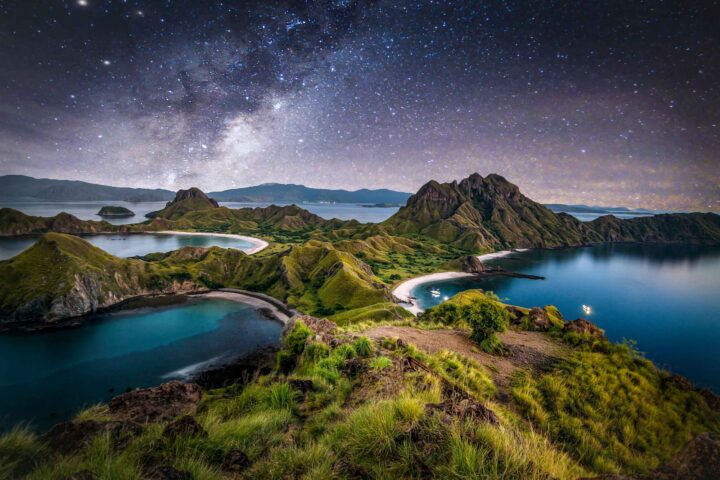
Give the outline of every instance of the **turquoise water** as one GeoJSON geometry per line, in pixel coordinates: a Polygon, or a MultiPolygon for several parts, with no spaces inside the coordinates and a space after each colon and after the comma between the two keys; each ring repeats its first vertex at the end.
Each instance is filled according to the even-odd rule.
{"type": "Polygon", "coordinates": [[[509,270],[547,277],[544,281],[515,278],[458,279],[419,285],[412,293],[423,308],[439,303],[445,297],[473,287],[493,291],[509,303],[530,307],[555,304],[567,319],[587,317],[604,329],[611,340],[634,339],[641,351],[662,367],[688,377],[698,384],[720,392],[720,248],[679,245],[606,245],[586,248],[555,250],[539,250],[517,253],[490,261],[509,270]],[[583,303],[592,307],[592,314],[586,317],[582,310],[583,303]],[[433,299],[430,288],[440,288],[441,296],[433,299]]]}
{"type": "Polygon", "coordinates": [[[228,300],[194,298],[183,304],[159,308],[150,308],[99,315],[78,328],[31,334],[0,334],[0,431],[19,422],[28,422],[40,429],[69,418],[84,406],[107,400],[129,388],[146,387],[174,379],[181,379],[209,365],[218,365],[261,347],[278,344],[282,325],[263,317],[252,307],[228,300]]]}
{"type": "MultiPolygon", "coordinates": [[[[166,252],[187,246],[197,246],[204,247],[217,246],[225,248],[232,248],[247,250],[253,247],[252,243],[239,239],[230,237],[206,235],[160,234],[144,233],[142,234],[117,234],[85,235],[81,237],[94,245],[118,257],[125,257],[140,256],[155,252],[166,252]]],[[[20,253],[37,241],[37,237],[30,236],[26,237],[0,237],[0,260],[10,258],[20,253]]]]}

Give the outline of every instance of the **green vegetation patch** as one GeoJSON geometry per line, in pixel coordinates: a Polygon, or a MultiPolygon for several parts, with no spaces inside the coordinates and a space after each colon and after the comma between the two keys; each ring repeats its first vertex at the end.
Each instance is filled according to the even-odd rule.
{"type": "Polygon", "coordinates": [[[515,402],[526,417],[538,428],[563,445],[564,449],[592,470],[598,472],[632,472],[645,473],[666,461],[693,437],[702,432],[720,430],[720,414],[710,409],[703,398],[697,392],[683,388],[675,383],[667,373],[659,370],[627,346],[607,344],[607,352],[576,352],[571,359],[552,372],[541,376],[522,374],[515,379],[512,395],[515,402]]]}

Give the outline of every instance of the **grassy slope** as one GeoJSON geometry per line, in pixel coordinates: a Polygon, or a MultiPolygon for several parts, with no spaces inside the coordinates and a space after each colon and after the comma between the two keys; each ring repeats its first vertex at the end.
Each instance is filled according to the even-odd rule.
{"type": "MultiPolygon", "coordinates": [[[[110,439],[101,436],[79,453],[52,459],[36,436],[20,428],[0,438],[0,462],[9,471],[24,463],[35,470],[28,478],[59,479],[86,468],[108,478],[142,478],[148,463],[162,463],[189,472],[197,479],[222,479],[222,457],[232,449],[240,449],[248,455],[251,465],[239,478],[443,478],[570,479],[606,472],[647,472],[668,459],[694,435],[705,430],[720,431],[720,414],[710,409],[701,395],[680,384],[626,347],[603,342],[592,351],[578,346],[544,373],[518,373],[510,398],[499,398],[488,368],[453,352],[424,353],[411,346],[398,346],[393,340],[370,341],[336,332],[342,344],[333,348],[314,339],[314,334],[299,321],[287,336],[284,363],[291,362],[289,377],[273,373],[244,385],[236,385],[205,393],[196,418],[208,434],[206,438],[185,436],[169,441],[162,436],[163,423],[151,424],[124,449],[112,449],[110,439]],[[444,401],[454,387],[492,409],[500,419],[497,425],[480,420],[463,420],[458,413],[447,415],[429,406],[444,401]],[[290,379],[311,380],[313,389],[304,393],[292,386],[290,379]],[[409,358],[423,362],[429,370],[403,368],[409,358]]],[[[79,419],[109,420],[109,413],[102,405],[81,413],[79,419]]],[[[460,303],[471,301],[472,294],[454,299],[460,303]]]]}
{"type": "Polygon", "coordinates": [[[301,245],[294,245],[256,256],[249,256],[235,249],[187,247],[168,254],[156,254],[146,257],[146,261],[116,258],[77,237],[49,232],[29,250],[7,261],[0,262],[0,316],[6,320],[37,320],[39,310],[55,318],[52,305],[59,302],[65,304],[81,303],[87,289],[97,293],[96,306],[134,294],[168,291],[176,282],[190,282],[198,288],[236,287],[268,293],[306,312],[327,315],[391,301],[389,290],[373,274],[370,268],[350,253],[337,250],[330,243],[314,241],[301,245]],[[16,317],[16,312],[27,310],[32,304],[34,314],[16,317]]]}
{"type": "Polygon", "coordinates": [[[121,296],[142,288],[151,280],[151,274],[140,261],[119,259],[77,237],[56,233],[47,233],[32,247],[25,252],[9,260],[0,262],[0,297],[0,312],[4,312],[9,316],[21,306],[36,301],[41,303],[43,309],[47,309],[53,301],[64,298],[79,284],[85,285],[96,284],[105,286],[98,299],[102,302],[107,295],[121,296]]]}

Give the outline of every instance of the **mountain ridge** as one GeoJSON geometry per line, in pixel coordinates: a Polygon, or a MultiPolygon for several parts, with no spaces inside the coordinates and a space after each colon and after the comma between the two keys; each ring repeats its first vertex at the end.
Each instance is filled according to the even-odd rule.
{"type": "MultiPolygon", "coordinates": [[[[110,201],[115,200],[132,202],[153,201],[171,201],[176,193],[170,190],[110,186],[75,180],[40,179],[24,175],[0,175],[0,200],[91,201],[110,201]]],[[[230,189],[208,193],[208,195],[221,202],[242,202],[253,203],[264,202],[291,203],[317,203],[321,202],[336,203],[404,203],[411,194],[387,189],[370,189],[364,188],[353,191],[338,189],[321,189],[295,184],[265,183],[260,185],[230,189]]]]}
{"type": "Polygon", "coordinates": [[[683,213],[665,214],[629,219],[620,219],[612,215],[606,215],[590,222],[583,222],[566,213],[557,213],[523,195],[518,187],[496,173],[484,177],[476,173],[460,181],[442,183],[432,180],[423,185],[396,214],[378,225],[400,235],[418,234],[473,251],[486,251],[513,248],[550,248],[608,242],[687,242],[711,244],[720,244],[720,216],[713,213],[683,213]]]}

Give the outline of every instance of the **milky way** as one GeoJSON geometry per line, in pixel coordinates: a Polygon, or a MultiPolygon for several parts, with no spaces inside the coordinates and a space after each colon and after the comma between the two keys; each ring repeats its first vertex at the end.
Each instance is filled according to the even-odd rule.
{"type": "Polygon", "coordinates": [[[274,181],[336,188],[387,187],[411,192],[431,178],[444,181],[478,173],[500,173],[539,201],[677,209],[720,210],[720,9],[715,2],[407,2],[403,1],[251,2],[50,0],[29,2],[0,0],[0,174],[19,173],[40,177],[79,179],[113,185],[177,188],[194,185],[210,191],[274,181]]]}

